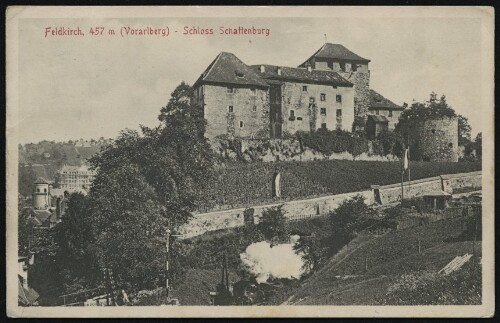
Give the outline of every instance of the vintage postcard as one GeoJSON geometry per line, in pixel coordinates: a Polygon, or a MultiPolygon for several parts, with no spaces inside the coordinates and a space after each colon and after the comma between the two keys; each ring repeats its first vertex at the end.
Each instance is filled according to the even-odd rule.
{"type": "Polygon", "coordinates": [[[16,7],[6,9],[7,103],[7,241],[6,268],[8,316],[16,317],[489,317],[494,316],[494,9],[489,7],[16,7]]]}

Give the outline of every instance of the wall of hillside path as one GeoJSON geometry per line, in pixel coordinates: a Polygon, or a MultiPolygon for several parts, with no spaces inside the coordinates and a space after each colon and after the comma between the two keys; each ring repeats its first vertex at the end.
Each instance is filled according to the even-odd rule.
{"type": "MultiPolygon", "coordinates": [[[[383,205],[398,202],[401,198],[401,183],[381,186],[374,186],[369,190],[326,196],[310,199],[292,201],[256,206],[252,206],[253,210],[253,219],[254,223],[258,223],[262,217],[264,210],[271,207],[282,205],[286,217],[290,218],[294,218],[298,216],[316,216],[325,215],[336,209],[342,202],[351,198],[357,195],[363,195],[367,204],[371,204],[378,203],[383,205]]],[[[410,186],[406,181],[404,188],[404,197],[406,198],[423,196],[427,192],[444,190],[449,193],[465,188],[475,189],[479,190],[482,186],[482,171],[468,173],[445,175],[412,181],[410,186]]],[[[248,208],[235,208],[237,209],[226,210],[199,214],[195,214],[189,223],[183,226],[180,230],[185,238],[190,238],[207,232],[243,226],[245,223],[244,211],[248,208]]]]}

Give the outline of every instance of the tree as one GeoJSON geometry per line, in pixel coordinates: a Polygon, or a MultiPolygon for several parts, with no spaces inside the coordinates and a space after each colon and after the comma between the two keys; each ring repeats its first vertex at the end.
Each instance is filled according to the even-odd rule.
{"type": "Polygon", "coordinates": [[[73,292],[77,288],[72,285],[76,285],[96,286],[100,279],[100,272],[96,262],[96,255],[94,250],[95,240],[92,224],[94,220],[90,211],[90,205],[89,198],[80,193],[74,193],[69,196],[68,206],[62,222],[54,228],[54,239],[58,247],[56,255],[56,260],[60,268],[64,268],[66,272],[64,283],[68,292],[73,292]]]}
{"type": "Polygon", "coordinates": [[[482,158],[482,132],[479,132],[476,136],[475,140],[474,141],[474,147],[476,152],[476,156],[478,160],[481,160],[482,158]]]}
{"type": "Polygon", "coordinates": [[[330,245],[333,252],[335,252],[347,243],[354,237],[357,221],[362,217],[371,214],[371,210],[365,203],[365,198],[360,195],[356,195],[356,196],[348,200],[343,201],[330,215],[330,220],[332,224],[332,232],[330,245]]]}
{"type": "Polygon", "coordinates": [[[271,207],[264,210],[262,216],[262,220],[257,226],[257,230],[262,233],[266,240],[278,239],[278,241],[282,241],[288,238],[288,231],[286,227],[286,221],[285,217],[283,213],[283,206],[281,205],[276,207],[271,207]]]}
{"type": "Polygon", "coordinates": [[[34,183],[35,182],[37,178],[32,166],[30,165],[19,165],[18,168],[18,192],[25,197],[26,197],[30,196],[33,191],[34,183]]]}
{"type": "Polygon", "coordinates": [[[323,249],[320,242],[314,237],[301,237],[293,247],[294,251],[298,254],[302,254],[302,259],[304,263],[303,268],[305,271],[310,273],[314,270],[318,268],[323,255],[323,249]]]}
{"type": "MultiPolygon", "coordinates": [[[[183,83],[175,89],[167,106],[161,109],[159,119],[162,123],[154,128],[141,127],[141,133],[130,130],[123,131],[113,144],[104,148],[100,153],[90,159],[91,166],[98,171],[89,195],[94,225],[93,229],[96,239],[96,247],[99,251],[99,265],[112,267],[117,279],[124,285],[136,288],[157,285],[164,268],[164,232],[168,228],[174,231],[189,220],[196,204],[196,189],[209,178],[213,164],[213,155],[207,140],[204,136],[205,126],[202,110],[193,100],[194,95],[191,87],[183,83]]],[[[181,268],[171,268],[173,272],[181,268]]],[[[171,259],[174,265],[177,260],[171,259]]]]}
{"type": "Polygon", "coordinates": [[[458,123],[458,142],[459,146],[464,146],[471,142],[471,127],[468,122],[467,118],[461,115],[457,115],[458,123]]]}

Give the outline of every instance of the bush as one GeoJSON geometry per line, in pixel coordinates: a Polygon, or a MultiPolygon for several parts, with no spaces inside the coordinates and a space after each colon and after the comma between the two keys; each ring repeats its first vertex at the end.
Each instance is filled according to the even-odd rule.
{"type": "Polygon", "coordinates": [[[262,220],[257,226],[257,230],[262,233],[266,240],[278,239],[280,241],[288,239],[288,231],[286,225],[286,219],[283,213],[282,205],[279,206],[268,208],[264,210],[262,216],[262,220]]]}
{"type": "Polygon", "coordinates": [[[388,291],[384,300],[384,305],[480,305],[482,292],[481,269],[480,265],[473,265],[472,259],[460,269],[448,275],[427,272],[404,275],[389,287],[388,291]]]}

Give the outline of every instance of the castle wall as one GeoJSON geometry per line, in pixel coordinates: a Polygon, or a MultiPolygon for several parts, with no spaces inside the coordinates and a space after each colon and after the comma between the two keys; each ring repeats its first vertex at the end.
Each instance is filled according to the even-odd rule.
{"type": "MultiPolygon", "coordinates": [[[[259,222],[265,209],[282,205],[285,217],[291,219],[299,217],[311,217],[325,215],[336,209],[342,202],[352,198],[357,195],[362,195],[365,199],[365,203],[370,204],[377,202],[384,204],[394,203],[401,200],[401,187],[399,183],[381,186],[374,185],[371,190],[326,196],[310,199],[290,201],[285,201],[278,203],[247,207],[254,209],[254,224],[259,222]],[[377,195],[380,195],[381,201],[377,201],[377,195]]],[[[445,189],[450,193],[457,189],[467,187],[481,189],[482,171],[460,174],[444,175],[413,181],[409,187],[407,181],[404,186],[404,198],[409,198],[420,197],[429,192],[445,189]]],[[[211,231],[220,230],[243,226],[245,222],[243,213],[248,208],[234,208],[236,209],[225,210],[199,214],[195,214],[189,223],[180,228],[180,232],[184,234],[183,238],[190,238],[211,231]]]]}
{"type": "Polygon", "coordinates": [[[234,87],[233,93],[227,93],[227,86],[203,85],[204,116],[207,121],[206,134],[207,138],[212,138],[222,134],[227,134],[241,138],[269,138],[269,105],[268,90],[264,89],[254,88],[256,92],[252,92],[251,87],[234,87]],[[229,106],[233,106],[233,112],[229,112],[229,106]],[[240,121],[244,122],[241,128],[240,121]]]}
{"type": "Polygon", "coordinates": [[[369,86],[370,76],[370,71],[367,69],[361,68],[354,72],[345,72],[339,71],[339,74],[350,82],[354,84],[354,107],[355,115],[364,117],[368,114],[368,110],[370,106],[369,86]]]}
{"type": "Polygon", "coordinates": [[[416,143],[416,148],[417,158],[428,161],[442,161],[457,162],[459,153],[458,146],[458,120],[455,118],[442,118],[423,121],[416,123],[411,131],[416,143]]]}
{"type": "Polygon", "coordinates": [[[293,134],[299,131],[309,131],[319,129],[323,123],[326,123],[327,128],[331,130],[337,129],[337,126],[346,131],[351,131],[354,118],[354,93],[352,88],[348,87],[335,87],[326,85],[297,83],[284,83],[282,93],[284,97],[284,101],[282,105],[283,119],[283,131],[293,134]],[[316,108],[310,108],[310,99],[314,98],[316,108]],[[337,119],[337,109],[342,110],[342,116],[337,119]],[[321,108],[326,108],[326,115],[321,115],[321,108]],[[337,95],[341,96],[341,102],[336,102],[337,95]],[[321,94],[325,94],[325,101],[321,101],[321,94]],[[290,118],[291,112],[293,109],[295,118],[290,118]],[[303,91],[303,86],[307,86],[307,91],[303,91]]]}
{"type": "Polygon", "coordinates": [[[443,184],[443,190],[451,194],[455,191],[465,188],[469,188],[480,189],[482,186],[482,174],[481,170],[476,172],[464,173],[455,174],[443,175],[441,177],[443,184]]]}

